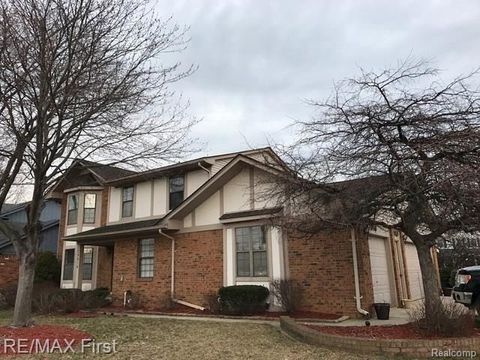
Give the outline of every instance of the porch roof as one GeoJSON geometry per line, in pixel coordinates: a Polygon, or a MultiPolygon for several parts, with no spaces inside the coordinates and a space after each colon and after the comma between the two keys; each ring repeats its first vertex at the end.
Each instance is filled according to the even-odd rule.
{"type": "Polygon", "coordinates": [[[105,242],[111,242],[112,239],[122,236],[138,234],[156,234],[161,227],[160,223],[162,218],[155,218],[146,220],[129,222],[103,226],[87,231],[65,237],[63,241],[76,241],[80,244],[88,245],[99,244],[105,242]]]}

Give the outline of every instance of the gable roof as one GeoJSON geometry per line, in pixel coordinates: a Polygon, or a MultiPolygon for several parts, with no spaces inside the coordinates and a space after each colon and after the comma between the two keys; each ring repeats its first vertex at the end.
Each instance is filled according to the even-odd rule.
{"type": "Polygon", "coordinates": [[[133,175],[138,174],[137,172],[130,170],[111,165],[106,165],[90,161],[84,160],[78,160],[78,162],[91,171],[97,177],[104,183],[120,178],[133,175]]]}
{"type": "Polygon", "coordinates": [[[0,215],[1,217],[18,212],[24,210],[25,208],[29,203],[30,202],[23,202],[17,204],[7,203],[3,204],[0,215]]]}
{"type": "Polygon", "coordinates": [[[165,222],[171,219],[178,219],[182,218],[212,195],[224,184],[230,180],[235,176],[246,166],[252,166],[273,174],[279,174],[280,170],[271,166],[258,161],[246,156],[240,154],[236,156],[226,165],[212,177],[204,183],[193,193],[188,197],[177,207],[164,217],[163,222],[165,222]]]}
{"type": "MultiPolygon", "coordinates": [[[[56,220],[52,220],[41,222],[41,228],[40,233],[41,233],[49,229],[54,227],[59,226],[59,219],[54,219],[56,220]]],[[[0,233],[0,250],[12,244],[10,239],[5,236],[4,234],[0,233]]],[[[24,229],[25,224],[19,223],[12,223],[11,221],[10,225],[11,224],[15,227],[18,232],[22,234],[22,239],[25,238],[24,229]]]]}

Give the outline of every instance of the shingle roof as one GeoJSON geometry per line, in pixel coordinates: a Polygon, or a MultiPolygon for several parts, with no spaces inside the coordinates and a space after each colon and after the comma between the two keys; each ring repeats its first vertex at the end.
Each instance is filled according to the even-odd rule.
{"type": "Polygon", "coordinates": [[[0,215],[6,215],[4,214],[15,212],[23,209],[29,202],[24,202],[22,203],[14,204],[10,203],[6,203],[2,206],[0,215]]]}
{"type": "Polygon", "coordinates": [[[278,213],[282,211],[282,207],[276,207],[274,208],[269,208],[254,210],[250,210],[237,212],[227,213],[223,214],[220,218],[220,220],[225,220],[238,218],[256,216],[269,215],[273,215],[278,213]]]}
{"type": "MultiPolygon", "coordinates": [[[[40,231],[44,231],[59,224],[59,219],[54,219],[56,220],[52,220],[41,222],[42,227],[40,231]]],[[[0,233],[0,249],[10,245],[11,243],[10,239],[7,238],[4,234],[0,233]]],[[[26,236],[23,233],[23,229],[25,224],[17,223],[10,223],[22,234],[22,238],[26,236]]]]}
{"type": "Polygon", "coordinates": [[[100,235],[121,233],[126,231],[131,232],[147,230],[159,225],[161,218],[157,218],[153,219],[139,221],[135,221],[117,224],[98,227],[94,229],[65,237],[65,240],[79,239],[84,238],[90,238],[100,236],[100,235]]]}
{"type": "Polygon", "coordinates": [[[85,160],[78,161],[83,165],[87,167],[94,173],[101,178],[107,182],[120,178],[132,175],[137,174],[137,172],[115,166],[102,164],[85,160]]]}

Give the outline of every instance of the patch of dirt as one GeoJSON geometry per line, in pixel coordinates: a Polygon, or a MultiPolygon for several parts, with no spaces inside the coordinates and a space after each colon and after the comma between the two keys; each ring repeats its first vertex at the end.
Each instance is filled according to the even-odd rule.
{"type": "Polygon", "coordinates": [[[4,326],[0,328],[0,356],[7,355],[34,353],[40,352],[46,346],[50,349],[67,350],[71,347],[76,349],[80,345],[83,339],[93,339],[89,334],[73,328],[57,325],[37,325],[31,327],[17,328],[4,326]]]}
{"type": "MultiPolygon", "coordinates": [[[[366,338],[373,339],[438,339],[443,337],[437,336],[427,335],[419,329],[414,324],[405,324],[403,325],[381,326],[329,326],[307,325],[308,327],[323,333],[341,336],[366,338]]],[[[480,336],[480,329],[475,329],[474,336],[480,336]]]]}

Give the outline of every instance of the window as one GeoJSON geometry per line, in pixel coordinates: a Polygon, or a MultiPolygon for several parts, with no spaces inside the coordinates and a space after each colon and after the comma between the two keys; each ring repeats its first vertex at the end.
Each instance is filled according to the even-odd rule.
{"type": "Polygon", "coordinates": [[[143,239],[139,241],[139,249],[138,273],[140,278],[149,278],[153,277],[154,265],[154,239],[143,239]]]}
{"type": "Polygon", "coordinates": [[[93,249],[91,248],[84,248],[83,262],[82,267],[82,279],[85,280],[92,280],[93,257],[93,249]]]}
{"type": "Polygon", "coordinates": [[[68,197],[68,207],[67,224],[70,225],[77,224],[78,206],[78,195],[74,194],[68,197]]]}
{"type": "Polygon", "coordinates": [[[262,226],[254,226],[250,227],[241,227],[235,229],[236,250],[237,277],[263,277],[268,275],[267,266],[267,257],[265,231],[262,226]]]}
{"type": "Polygon", "coordinates": [[[83,223],[90,224],[91,224],[95,223],[96,205],[96,194],[92,193],[88,194],[87,192],[84,197],[84,208],[83,219],[83,223]]]}
{"type": "Polygon", "coordinates": [[[131,217],[133,214],[133,196],[134,190],[133,185],[129,187],[123,188],[122,197],[122,217],[131,217]]]}
{"type": "Polygon", "coordinates": [[[63,276],[63,280],[73,280],[73,274],[75,255],[75,249],[66,249],[64,255],[64,263],[63,276]]]}
{"type": "Polygon", "coordinates": [[[184,177],[182,176],[174,176],[176,177],[171,177],[169,180],[169,208],[170,210],[175,208],[183,201],[184,197],[184,177]]]}

